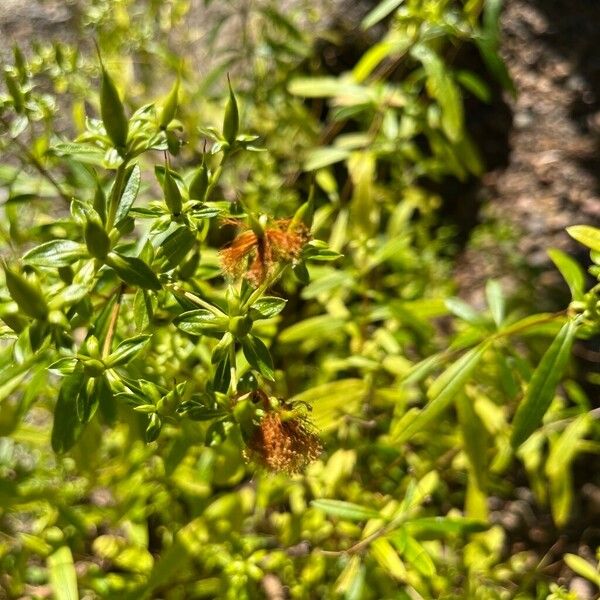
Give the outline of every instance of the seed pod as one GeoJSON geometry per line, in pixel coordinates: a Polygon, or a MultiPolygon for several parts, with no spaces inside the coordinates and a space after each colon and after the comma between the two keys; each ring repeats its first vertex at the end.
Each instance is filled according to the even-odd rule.
{"type": "Polygon", "coordinates": [[[171,173],[170,169],[167,167],[165,171],[163,183],[163,190],[165,198],[165,202],[170,211],[174,216],[178,216],[181,212],[182,208],[182,200],[181,193],[177,184],[171,173]]]}
{"type": "Polygon", "coordinates": [[[110,240],[108,235],[101,224],[94,219],[88,219],[85,227],[84,236],[88,250],[91,256],[102,260],[106,258],[110,248],[110,240]]]}
{"type": "Polygon", "coordinates": [[[165,129],[173,119],[175,116],[178,105],[179,83],[179,79],[178,77],[165,100],[161,113],[160,120],[160,128],[165,129]]]}
{"type": "Polygon", "coordinates": [[[123,149],[126,145],[128,133],[128,121],[125,114],[124,107],[119,96],[117,89],[113,81],[102,64],[101,92],[100,96],[101,111],[101,115],[107,134],[116,148],[123,149]]]}
{"type": "Polygon", "coordinates": [[[203,158],[202,164],[196,172],[190,185],[189,192],[189,196],[191,200],[195,200],[204,201],[209,181],[208,169],[203,158]]]}
{"type": "Polygon", "coordinates": [[[43,296],[38,288],[20,274],[13,271],[4,265],[6,284],[11,297],[25,314],[36,319],[45,320],[49,311],[48,306],[43,296]]]}
{"type": "Polygon", "coordinates": [[[229,93],[229,98],[225,109],[223,125],[223,135],[225,139],[231,146],[235,141],[239,127],[239,115],[237,101],[232,89],[230,81],[228,77],[229,93]]]}

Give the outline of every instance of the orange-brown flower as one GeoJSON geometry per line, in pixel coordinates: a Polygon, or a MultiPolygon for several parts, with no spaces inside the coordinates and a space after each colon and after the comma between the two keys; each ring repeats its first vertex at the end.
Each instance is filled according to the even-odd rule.
{"type": "MultiPolygon", "coordinates": [[[[300,256],[302,249],[310,238],[309,232],[302,223],[293,223],[288,219],[272,221],[260,234],[248,228],[239,233],[228,247],[220,250],[219,254],[222,270],[231,277],[239,277],[243,274],[256,287],[271,274],[273,268],[277,263],[297,260],[300,256]]],[[[229,221],[238,225],[240,221],[229,221]]]]}
{"type": "Polygon", "coordinates": [[[253,435],[249,440],[245,454],[247,458],[270,470],[279,472],[296,473],[302,471],[309,463],[318,458],[322,451],[322,445],[319,437],[310,421],[304,415],[291,411],[280,412],[276,410],[271,410],[260,421],[253,435]]]}

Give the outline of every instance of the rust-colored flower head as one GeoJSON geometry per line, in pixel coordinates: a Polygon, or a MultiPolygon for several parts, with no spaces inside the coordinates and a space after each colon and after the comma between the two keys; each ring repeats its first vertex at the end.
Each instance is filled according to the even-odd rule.
{"type": "Polygon", "coordinates": [[[284,262],[292,262],[298,259],[304,246],[310,239],[309,230],[300,222],[294,222],[288,219],[279,219],[263,225],[257,222],[252,228],[238,220],[229,220],[228,223],[240,225],[243,229],[232,242],[229,246],[218,252],[222,269],[230,277],[237,278],[244,275],[252,285],[258,286],[270,275],[275,265],[284,262]]]}
{"type": "Polygon", "coordinates": [[[318,458],[323,448],[319,437],[313,425],[307,417],[300,409],[284,405],[283,409],[278,408],[268,410],[259,422],[247,443],[245,454],[247,460],[255,462],[269,470],[278,472],[297,473],[303,470],[311,462],[318,458]]]}

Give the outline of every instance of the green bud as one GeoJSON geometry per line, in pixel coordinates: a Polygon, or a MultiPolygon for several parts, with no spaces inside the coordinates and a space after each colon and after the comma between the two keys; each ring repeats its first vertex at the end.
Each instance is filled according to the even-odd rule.
{"type": "Polygon", "coordinates": [[[223,135],[225,139],[231,146],[235,141],[239,128],[239,115],[237,101],[232,89],[230,80],[228,76],[229,98],[225,109],[223,125],[223,135]]]}
{"type": "Polygon", "coordinates": [[[100,351],[99,342],[95,335],[90,335],[85,342],[85,346],[87,353],[90,357],[97,358],[100,356],[100,351]]]}
{"type": "Polygon", "coordinates": [[[101,185],[97,183],[94,196],[93,205],[95,210],[98,214],[103,224],[106,223],[106,197],[101,185]]]}
{"type": "Polygon", "coordinates": [[[110,248],[110,239],[100,222],[93,219],[87,219],[84,235],[87,247],[90,255],[101,260],[105,260],[110,248]]]}
{"type": "Polygon", "coordinates": [[[119,96],[117,89],[113,81],[103,65],[101,67],[102,72],[100,97],[101,115],[106,131],[114,146],[118,149],[123,149],[126,145],[129,125],[125,114],[124,107],[119,96]]]}
{"type": "Polygon", "coordinates": [[[90,377],[96,377],[100,375],[105,371],[106,367],[104,363],[99,360],[92,358],[87,358],[82,360],[84,367],[84,373],[90,377]]]}
{"type": "Polygon", "coordinates": [[[230,318],[229,323],[229,331],[237,338],[241,338],[246,336],[250,331],[252,327],[252,321],[249,316],[238,316],[230,318]]]}
{"type": "Polygon", "coordinates": [[[177,184],[171,173],[170,169],[166,167],[163,182],[163,190],[166,204],[172,215],[179,216],[182,209],[182,198],[181,193],[177,184]]]}
{"type": "Polygon", "coordinates": [[[204,201],[209,181],[209,176],[208,169],[203,158],[202,164],[196,172],[190,184],[189,193],[190,200],[195,200],[204,201]]]}
{"type": "Polygon", "coordinates": [[[8,289],[11,297],[25,314],[36,319],[45,320],[49,311],[48,306],[39,288],[20,274],[10,269],[6,265],[4,266],[6,283],[8,289]]]}
{"type": "Polygon", "coordinates": [[[173,119],[175,116],[178,105],[179,83],[179,79],[178,77],[165,100],[161,113],[160,120],[160,128],[165,129],[173,119]]]}
{"type": "Polygon", "coordinates": [[[145,433],[146,441],[149,443],[156,440],[160,433],[162,425],[162,421],[157,413],[150,414],[149,422],[145,433]]]}

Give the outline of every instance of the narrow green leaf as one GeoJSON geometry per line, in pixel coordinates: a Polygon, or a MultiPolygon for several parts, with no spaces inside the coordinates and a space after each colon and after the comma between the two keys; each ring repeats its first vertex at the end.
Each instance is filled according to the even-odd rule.
{"type": "Polygon", "coordinates": [[[524,443],[540,424],[552,400],[557,386],[569,359],[572,345],[576,334],[577,326],[571,319],[562,328],[542,358],[532,377],[523,400],[518,408],[514,419],[511,443],[514,449],[524,443]]]}
{"type": "Polygon", "coordinates": [[[383,0],[362,19],[361,26],[363,29],[367,29],[373,26],[382,20],[399,7],[404,0],[383,0]]]}
{"type": "Polygon", "coordinates": [[[600,573],[596,567],[595,567],[582,557],[567,552],[564,557],[564,561],[571,570],[590,581],[600,588],[600,573]]]}
{"type": "Polygon", "coordinates": [[[500,326],[504,320],[505,312],[505,302],[501,286],[498,281],[492,279],[487,281],[485,290],[488,307],[497,326],[500,326]]]}
{"type": "Polygon", "coordinates": [[[198,309],[185,312],[180,315],[174,320],[174,324],[181,330],[193,335],[212,335],[226,331],[228,324],[227,319],[218,317],[210,311],[206,309],[198,309]]]}
{"type": "Polygon", "coordinates": [[[161,289],[161,285],[156,275],[148,265],[139,258],[122,255],[112,251],[107,257],[107,264],[114,269],[119,278],[130,285],[147,289],[157,290],[161,289]]]}
{"type": "Polygon", "coordinates": [[[48,575],[53,594],[54,600],[78,600],[77,577],[71,551],[68,546],[63,546],[58,548],[55,552],[48,556],[47,561],[48,575]]]}
{"type": "Polygon", "coordinates": [[[305,403],[313,407],[311,418],[320,431],[324,431],[335,427],[343,414],[349,414],[358,413],[367,388],[364,379],[343,379],[316,386],[305,391],[293,397],[291,402],[298,403],[305,403]]]}
{"type": "Polygon", "coordinates": [[[128,215],[131,208],[137,197],[140,188],[141,178],[141,171],[139,165],[137,164],[129,167],[125,174],[125,184],[115,216],[115,226],[118,227],[128,215]]]}
{"type": "Polygon", "coordinates": [[[401,581],[405,581],[407,576],[406,568],[388,539],[384,538],[378,538],[370,544],[370,553],[383,569],[396,579],[401,581]]]}
{"type": "Polygon", "coordinates": [[[425,539],[435,539],[442,538],[453,535],[463,535],[485,531],[491,526],[482,521],[476,519],[460,517],[423,517],[410,520],[405,523],[405,527],[410,534],[417,537],[425,539]]]}
{"type": "Polygon", "coordinates": [[[582,244],[597,252],[600,252],[600,228],[593,227],[585,225],[575,225],[567,228],[567,233],[576,240],[582,244]]]}
{"type": "Polygon", "coordinates": [[[113,367],[125,364],[131,360],[140,352],[150,339],[151,335],[146,334],[136,336],[123,341],[118,345],[114,352],[107,357],[105,361],[108,367],[113,367]]]}
{"type": "Polygon", "coordinates": [[[555,248],[548,249],[548,254],[551,259],[560,272],[565,281],[569,287],[573,299],[578,300],[582,298],[585,290],[585,273],[579,264],[572,258],[564,252],[555,248]]]}
{"type": "Polygon", "coordinates": [[[287,299],[271,296],[263,296],[252,305],[251,312],[254,319],[263,319],[275,317],[277,315],[283,310],[287,302],[287,299]]]}
{"type": "Polygon", "coordinates": [[[449,406],[456,395],[465,385],[488,347],[488,344],[484,343],[468,351],[437,378],[429,389],[428,394],[430,401],[400,435],[398,439],[398,443],[404,443],[416,433],[420,431],[436,418],[449,406]]]}
{"type": "Polygon", "coordinates": [[[310,171],[320,169],[348,158],[351,154],[349,150],[335,147],[321,147],[310,151],[305,162],[304,167],[305,171],[310,171]]]}
{"type": "Polygon", "coordinates": [[[80,259],[87,257],[88,253],[85,245],[69,240],[53,240],[34,247],[23,256],[23,261],[31,265],[41,267],[63,267],[68,266],[80,259]]]}
{"type": "Polygon", "coordinates": [[[269,350],[262,341],[257,336],[249,335],[241,340],[243,352],[250,366],[261,373],[267,379],[274,381],[274,371],[272,359],[269,350]]]}
{"type": "Polygon", "coordinates": [[[55,409],[51,440],[53,450],[57,453],[62,453],[67,451],[74,445],[82,431],[82,425],[79,420],[77,414],[77,404],[78,398],[84,387],[85,382],[83,366],[80,362],[75,368],[72,374],[65,377],[59,391],[58,397],[55,409]]]}
{"type": "Polygon", "coordinates": [[[320,499],[311,501],[312,506],[319,509],[332,516],[347,520],[356,521],[361,521],[371,519],[383,519],[384,517],[376,510],[353,503],[340,500],[320,499]]]}

